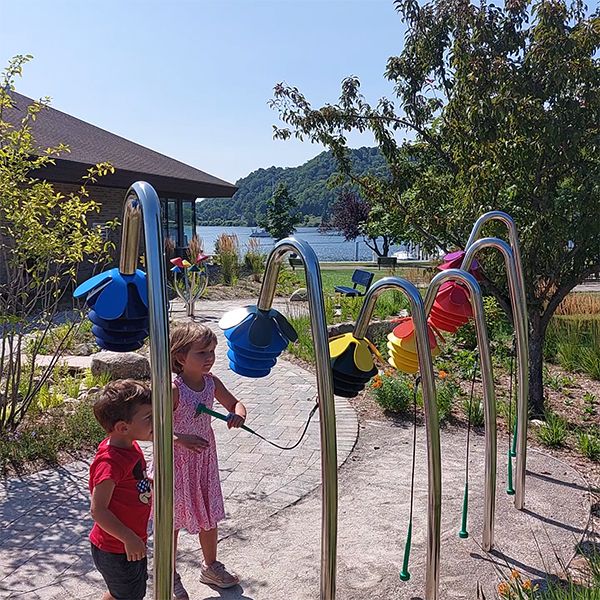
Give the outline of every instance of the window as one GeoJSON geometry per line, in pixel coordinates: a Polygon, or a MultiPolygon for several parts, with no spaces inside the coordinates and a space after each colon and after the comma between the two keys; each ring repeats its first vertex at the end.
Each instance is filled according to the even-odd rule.
{"type": "Polygon", "coordinates": [[[189,244],[195,231],[196,224],[195,207],[195,201],[185,199],[161,198],[161,205],[163,232],[165,239],[170,238],[176,247],[184,247],[189,244]]]}

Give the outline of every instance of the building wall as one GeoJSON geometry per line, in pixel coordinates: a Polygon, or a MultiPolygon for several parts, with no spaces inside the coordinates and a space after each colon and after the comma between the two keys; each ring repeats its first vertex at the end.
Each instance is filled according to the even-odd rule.
{"type": "MultiPolygon", "coordinates": [[[[89,221],[90,225],[100,224],[116,218],[121,222],[126,189],[107,188],[100,186],[87,186],[91,199],[95,200],[101,204],[101,209],[99,213],[93,213],[89,215],[89,221]]],[[[80,185],[56,183],[53,185],[56,191],[66,195],[72,192],[78,192],[80,185]]],[[[111,265],[115,267],[119,251],[121,229],[119,226],[115,231],[110,232],[109,239],[115,243],[116,249],[114,260],[111,265]]],[[[79,282],[84,281],[91,274],[94,269],[94,265],[86,262],[82,267],[78,278],[79,282]]],[[[1,256],[0,259],[0,283],[6,282],[6,268],[1,256]]]]}
{"type": "MultiPolygon", "coordinates": [[[[90,213],[88,216],[88,222],[90,226],[94,226],[105,223],[111,220],[118,219],[121,223],[126,189],[111,188],[89,185],[88,190],[90,199],[94,200],[101,205],[99,213],[90,213]]],[[[121,228],[119,225],[115,230],[107,232],[107,238],[115,244],[116,249],[113,253],[113,259],[109,267],[117,266],[120,247],[121,228]]],[[[70,193],[77,193],[80,187],[79,185],[72,184],[54,183],[54,189],[66,195],[70,193]]],[[[78,279],[78,283],[84,280],[90,276],[94,270],[94,265],[90,263],[85,263],[80,269],[78,279]]]]}

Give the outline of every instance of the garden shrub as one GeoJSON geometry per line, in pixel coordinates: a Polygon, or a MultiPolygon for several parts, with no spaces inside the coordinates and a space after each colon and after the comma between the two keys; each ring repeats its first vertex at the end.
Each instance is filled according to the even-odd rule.
{"type": "Polygon", "coordinates": [[[239,243],[237,235],[220,234],[217,239],[215,245],[215,261],[219,266],[222,280],[225,285],[235,285],[239,278],[240,263],[239,256],[239,243]]]}
{"type": "Polygon", "coordinates": [[[413,402],[413,384],[405,377],[392,374],[389,370],[380,375],[376,375],[371,382],[371,388],[373,389],[376,402],[385,410],[400,414],[405,414],[409,412],[413,402]]]}

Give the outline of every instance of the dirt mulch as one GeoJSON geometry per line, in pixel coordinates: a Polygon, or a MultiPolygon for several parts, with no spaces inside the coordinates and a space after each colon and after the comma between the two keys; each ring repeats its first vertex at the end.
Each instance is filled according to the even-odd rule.
{"type": "MultiPolygon", "coordinates": [[[[553,375],[570,377],[574,384],[567,389],[568,395],[566,399],[573,402],[565,407],[565,394],[547,389],[548,408],[567,419],[571,433],[576,430],[600,425],[600,383],[578,375],[568,374],[558,367],[549,364],[549,369],[553,375]],[[586,404],[583,399],[584,392],[594,393],[598,399],[595,414],[590,416],[585,410],[586,404]]],[[[580,473],[589,484],[596,502],[600,502],[600,463],[591,461],[579,453],[576,448],[576,440],[574,435],[570,436],[563,448],[549,448],[540,444],[537,438],[535,424],[530,424],[528,431],[528,445],[566,462],[580,473]]],[[[384,410],[377,404],[369,387],[365,391],[349,401],[357,413],[361,423],[371,420],[408,420],[410,416],[399,416],[384,410]]],[[[442,424],[442,427],[452,427],[467,428],[467,420],[461,405],[457,403],[453,409],[451,418],[447,424],[442,424]]],[[[495,373],[496,387],[497,398],[507,398],[509,391],[509,375],[496,369],[495,373]]],[[[285,352],[285,359],[314,373],[314,365],[285,352]]],[[[499,445],[508,443],[508,432],[504,419],[498,418],[499,445]]],[[[475,385],[475,397],[482,397],[482,386],[480,378],[475,385]]],[[[463,391],[468,393],[470,389],[470,382],[463,381],[463,391]]],[[[420,409],[418,419],[422,420],[422,413],[420,409]]]]}

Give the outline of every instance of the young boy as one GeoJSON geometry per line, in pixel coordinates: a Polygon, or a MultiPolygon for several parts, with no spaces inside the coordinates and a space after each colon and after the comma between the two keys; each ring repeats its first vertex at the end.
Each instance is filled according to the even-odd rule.
{"type": "Polygon", "coordinates": [[[142,600],[146,592],[147,568],[146,548],[147,528],[151,507],[151,485],[146,475],[146,464],[143,453],[135,440],[152,440],[152,418],[151,391],[147,385],[130,379],[111,382],[105,387],[94,405],[94,415],[109,436],[101,442],[90,468],[89,488],[91,495],[91,514],[95,522],[90,536],[92,556],[96,567],[103,577],[108,589],[101,600],[142,600]]]}

